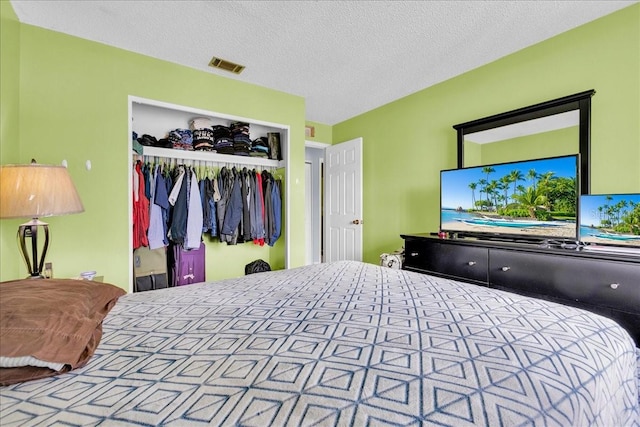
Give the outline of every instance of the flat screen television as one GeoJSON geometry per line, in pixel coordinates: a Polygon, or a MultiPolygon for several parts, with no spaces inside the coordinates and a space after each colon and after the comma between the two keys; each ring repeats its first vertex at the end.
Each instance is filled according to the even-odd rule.
{"type": "Polygon", "coordinates": [[[486,165],[441,171],[441,231],[463,236],[508,239],[540,242],[551,239],[578,241],[579,167],[579,155],[572,155],[506,163],[486,165]]]}
{"type": "Polygon", "coordinates": [[[581,242],[596,245],[626,246],[640,249],[640,194],[598,194],[582,195],[580,199],[579,222],[579,233],[581,242]]]}

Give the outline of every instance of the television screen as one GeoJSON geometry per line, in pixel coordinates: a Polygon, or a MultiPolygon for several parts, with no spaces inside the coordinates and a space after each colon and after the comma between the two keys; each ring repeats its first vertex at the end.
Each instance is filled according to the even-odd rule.
{"type": "Polygon", "coordinates": [[[530,240],[561,239],[574,241],[578,239],[579,155],[573,155],[480,166],[441,171],[441,231],[473,236],[488,236],[512,238],[526,238],[530,240]]]}
{"type": "Polygon", "coordinates": [[[580,199],[579,232],[581,241],[585,243],[621,246],[628,246],[640,248],[640,194],[606,194],[592,195],[582,195],[580,199]]]}

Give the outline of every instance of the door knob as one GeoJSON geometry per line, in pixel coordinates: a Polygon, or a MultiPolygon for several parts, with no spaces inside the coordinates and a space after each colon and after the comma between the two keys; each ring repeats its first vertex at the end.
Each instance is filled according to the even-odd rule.
{"type": "Polygon", "coordinates": [[[353,224],[357,225],[361,223],[360,220],[356,219],[352,221],[352,225],[353,224]]]}

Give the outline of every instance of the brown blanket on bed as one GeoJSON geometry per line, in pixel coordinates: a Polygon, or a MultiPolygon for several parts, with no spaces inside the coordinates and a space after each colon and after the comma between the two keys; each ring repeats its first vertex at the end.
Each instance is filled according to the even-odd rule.
{"type": "Polygon", "coordinates": [[[126,293],[122,289],[109,284],[90,281],[59,279],[41,280],[26,279],[0,283],[0,356],[7,357],[31,356],[47,362],[63,363],[65,367],[60,371],[44,368],[29,366],[10,368],[0,368],[0,386],[54,375],[83,366],[89,361],[101,339],[102,333],[102,321],[114,305],[119,297],[126,293]]]}

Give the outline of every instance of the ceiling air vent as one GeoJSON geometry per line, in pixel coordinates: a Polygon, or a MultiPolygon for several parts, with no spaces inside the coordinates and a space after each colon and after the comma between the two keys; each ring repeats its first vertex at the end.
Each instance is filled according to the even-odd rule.
{"type": "Polygon", "coordinates": [[[245,66],[233,63],[217,57],[213,57],[209,63],[209,66],[227,71],[237,74],[239,74],[244,70],[245,66]]]}

